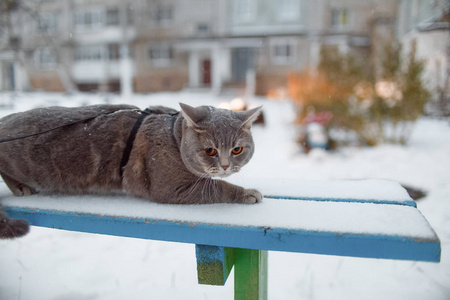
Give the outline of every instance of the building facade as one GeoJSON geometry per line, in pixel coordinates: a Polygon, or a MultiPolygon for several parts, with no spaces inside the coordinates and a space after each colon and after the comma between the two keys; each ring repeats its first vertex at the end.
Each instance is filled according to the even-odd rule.
{"type": "Polygon", "coordinates": [[[256,81],[256,93],[263,95],[287,86],[288,73],[316,68],[320,58],[320,48],[324,45],[336,46],[342,51],[364,57],[370,49],[373,38],[374,28],[393,27],[397,16],[397,0],[372,1],[342,0],[166,0],[91,0],[57,0],[35,1],[20,1],[26,8],[18,7],[8,12],[12,20],[11,34],[18,40],[15,45],[10,38],[0,42],[0,88],[5,89],[31,88],[52,91],[76,89],[83,90],[120,91],[128,80],[134,91],[140,93],[180,90],[186,88],[204,88],[219,92],[228,88],[240,88],[249,80],[256,81]]]}
{"type": "Polygon", "coordinates": [[[411,48],[415,46],[416,56],[420,59],[425,59],[425,65],[423,78],[427,87],[432,93],[435,102],[442,102],[440,109],[446,109],[448,114],[450,111],[450,8],[450,3],[445,0],[426,1],[414,0],[411,1],[403,0],[400,2],[398,23],[398,34],[405,53],[410,52],[411,48]]]}

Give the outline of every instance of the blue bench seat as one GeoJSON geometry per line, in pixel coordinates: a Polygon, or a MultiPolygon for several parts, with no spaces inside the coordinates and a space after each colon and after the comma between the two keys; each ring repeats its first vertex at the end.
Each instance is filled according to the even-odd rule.
{"type": "MultiPolygon", "coordinates": [[[[36,195],[20,198],[13,197],[4,185],[0,186],[0,204],[4,206],[10,217],[27,219],[32,225],[90,233],[196,244],[199,282],[207,284],[225,284],[230,270],[235,267],[235,284],[238,277],[240,283],[250,275],[260,278],[254,290],[243,292],[236,286],[236,299],[244,292],[264,299],[267,267],[267,250],[375,258],[439,262],[441,249],[439,239],[425,218],[416,207],[414,202],[398,183],[380,180],[363,181],[281,182],[275,184],[261,183],[261,189],[266,196],[261,203],[253,205],[227,204],[195,205],[178,205],[158,204],[122,195],[112,196],[88,195],[75,196],[59,195],[36,195]],[[253,269],[254,275],[246,274],[253,269]]],[[[249,284],[244,282],[242,289],[248,289],[249,284]]]]}

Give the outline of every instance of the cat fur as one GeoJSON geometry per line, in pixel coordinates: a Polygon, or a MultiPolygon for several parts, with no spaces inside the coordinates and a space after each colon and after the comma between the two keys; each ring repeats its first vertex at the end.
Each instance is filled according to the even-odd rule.
{"type": "MultiPolygon", "coordinates": [[[[257,190],[243,188],[212,177],[225,177],[237,172],[250,160],[255,149],[250,129],[260,112],[260,108],[239,112],[205,106],[195,108],[180,102],[181,112],[165,107],[150,107],[152,113],[145,118],[136,136],[127,165],[120,171],[121,160],[130,132],[142,112],[136,107],[128,105],[98,105],[75,108],[52,107],[35,109],[10,115],[0,119],[0,174],[15,196],[27,196],[38,192],[68,194],[115,193],[123,191],[129,195],[146,199],[154,202],[176,204],[237,203],[253,204],[260,201],[263,195],[257,190]],[[209,148],[215,149],[216,155],[210,156],[204,152],[209,148]],[[230,151],[243,146],[242,153],[235,155],[230,151]]],[[[25,220],[9,220],[5,213],[0,211],[0,238],[12,238],[26,234],[29,228],[25,220]]]]}

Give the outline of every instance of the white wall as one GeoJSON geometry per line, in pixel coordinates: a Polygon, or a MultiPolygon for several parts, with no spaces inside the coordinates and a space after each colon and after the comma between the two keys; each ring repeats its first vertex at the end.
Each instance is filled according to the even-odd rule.
{"type": "Polygon", "coordinates": [[[402,38],[403,48],[404,54],[409,54],[410,52],[413,41],[415,40],[416,44],[416,56],[417,58],[426,60],[423,76],[427,87],[430,91],[435,92],[437,87],[442,87],[445,85],[446,73],[449,63],[450,63],[448,55],[450,44],[450,36],[447,30],[436,30],[432,31],[412,31],[410,32],[402,38]]]}

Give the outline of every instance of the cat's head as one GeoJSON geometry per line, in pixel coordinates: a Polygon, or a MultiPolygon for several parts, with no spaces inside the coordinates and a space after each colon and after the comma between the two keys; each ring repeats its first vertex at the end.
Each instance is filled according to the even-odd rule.
{"type": "Polygon", "coordinates": [[[237,172],[249,161],[253,154],[254,150],[254,144],[250,130],[251,126],[258,116],[260,112],[261,107],[256,108],[246,111],[239,112],[207,106],[193,107],[180,103],[183,119],[183,124],[181,144],[180,148],[182,160],[188,169],[197,176],[214,177],[212,176],[225,177],[237,172]]]}

